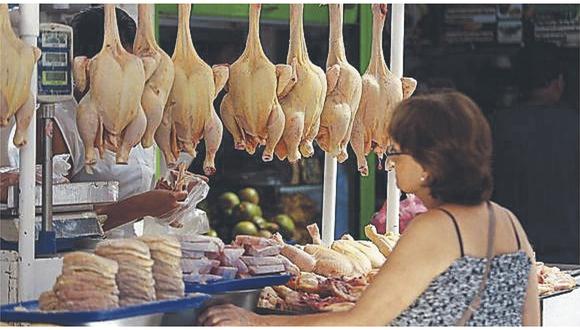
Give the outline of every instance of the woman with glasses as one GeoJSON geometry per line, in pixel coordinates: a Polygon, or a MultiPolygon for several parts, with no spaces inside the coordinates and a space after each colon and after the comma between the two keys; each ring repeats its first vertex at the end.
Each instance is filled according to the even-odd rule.
{"type": "Polygon", "coordinates": [[[429,210],[416,217],[406,230],[381,270],[353,308],[347,311],[295,316],[258,315],[231,305],[213,306],[200,315],[199,322],[206,325],[405,325],[419,326],[436,325],[510,326],[527,325],[539,325],[539,304],[534,255],[526,234],[516,217],[508,210],[489,200],[493,189],[491,168],[492,144],[489,125],[477,105],[465,95],[453,91],[410,98],[402,102],[394,112],[389,131],[393,143],[388,153],[388,163],[396,170],[397,184],[402,191],[416,194],[429,210]]]}

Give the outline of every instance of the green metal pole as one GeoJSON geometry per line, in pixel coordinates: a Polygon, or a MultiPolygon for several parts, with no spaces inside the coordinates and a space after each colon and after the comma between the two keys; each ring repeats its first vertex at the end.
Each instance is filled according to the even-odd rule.
{"type": "MultiPolygon", "coordinates": [[[[155,167],[155,172],[156,180],[158,180],[161,176],[161,165],[162,159],[160,150],[156,145],[155,150],[155,160],[156,158],[155,167]]],[[[160,36],[159,33],[159,5],[154,5],[154,23],[153,21],[154,26],[156,39],[159,45],[160,36]]]]}
{"type": "MultiPolygon", "coordinates": [[[[370,153],[367,157],[369,172],[367,177],[360,176],[359,187],[360,204],[359,215],[359,238],[367,238],[364,232],[364,228],[369,222],[374,212],[375,204],[375,185],[376,157],[374,153],[370,153]]],[[[370,4],[360,4],[359,36],[360,42],[360,71],[362,75],[365,72],[370,60],[372,33],[372,13],[370,4]]]]}

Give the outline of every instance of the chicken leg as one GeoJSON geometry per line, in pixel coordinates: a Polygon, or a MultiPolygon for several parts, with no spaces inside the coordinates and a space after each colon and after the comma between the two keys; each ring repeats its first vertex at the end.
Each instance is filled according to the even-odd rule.
{"type": "Polygon", "coordinates": [[[284,130],[284,120],[285,122],[284,114],[280,105],[276,103],[271,109],[267,127],[268,137],[265,148],[262,158],[263,161],[268,162],[272,160],[275,147],[281,138],[284,130]]]}
{"type": "Polygon", "coordinates": [[[244,134],[237,122],[235,118],[235,112],[230,95],[226,94],[223,99],[220,108],[220,113],[224,124],[227,130],[232,134],[234,141],[234,148],[237,150],[245,150],[246,146],[244,134]]]}
{"type": "Polygon", "coordinates": [[[214,111],[210,120],[206,121],[206,124],[204,128],[204,136],[206,149],[206,153],[204,163],[204,173],[209,176],[214,175],[216,171],[215,162],[215,157],[221,143],[222,138],[223,134],[223,128],[222,123],[217,115],[214,111]]]}
{"type": "Polygon", "coordinates": [[[131,148],[139,143],[146,129],[147,125],[147,119],[145,113],[141,107],[139,107],[137,115],[133,121],[125,128],[120,146],[116,156],[116,162],[119,164],[127,164],[131,148]]]}
{"type": "Polygon", "coordinates": [[[13,139],[13,143],[16,147],[20,147],[24,146],[27,142],[26,135],[27,137],[27,129],[31,121],[34,112],[35,106],[33,99],[32,94],[29,94],[25,103],[19,108],[15,114],[16,124],[15,134],[13,139]]]}
{"type": "Polygon", "coordinates": [[[90,99],[90,95],[86,95],[81,101],[77,109],[77,122],[79,133],[84,145],[85,153],[85,166],[89,167],[96,163],[95,141],[97,138],[97,134],[100,124],[100,119],[98,110],[95,105],[90,99]]]}

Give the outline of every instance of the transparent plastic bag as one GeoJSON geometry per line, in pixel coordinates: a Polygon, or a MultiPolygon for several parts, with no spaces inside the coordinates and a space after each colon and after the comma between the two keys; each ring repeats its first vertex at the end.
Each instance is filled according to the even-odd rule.
{"type": "Polygon", "coordinates": [[[204,181],[196,177],[192,177],[191,189],[188,194],[187,198],[181,203],[179,207],[157,218],[148,219],[145,224],[144,234],[190,235],[195,234],[202,234],[207,233],[210,229],[209,220],[204,210],[197,209],[197,205],[206,198],[209,191],[209,185],[204,181]]]}
{"type": "MultiPolygon", "coordinates": [[[[53,184],[61,184],[70,182],[67,176],[72,166],[71,166],[68,161],[71,155],[67,154],[62,154],[53,156],[53,184]]],[[[35,170],[35,178],[36,184],[42,184],[42,165],[36,165],[35,170]]],[[[10,167],[6,166],[4,167],[0,167],[0,173],[19,173],[19,167],[10,167]]]]}
{"type": "MultiPolygon", "coordinates": [[[[66,177],[68,174],[71,167],[68,161],[71,155],[67,154],[61,154],[53,156],[53,175],[52,173],[53,180],[53,184],[61,184],[70,182],[66,177]]],[[[36,165],[36,184],[42,184],[42,165],[36,165]]]]}

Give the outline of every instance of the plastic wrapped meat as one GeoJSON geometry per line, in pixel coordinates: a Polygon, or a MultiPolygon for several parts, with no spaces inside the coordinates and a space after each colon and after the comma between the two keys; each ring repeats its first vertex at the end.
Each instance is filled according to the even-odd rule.
{"type": "Polygon", "coordinates": [[[202,235],[183,235],[178,237],[180,241],[185,250],[197,251],[212,252],[219,252],[224,249],[225,245],[221,239],[215,237],[211,237],[202,235]]]}
{"type": "Polygon", "coordinates": [[[212,268],[219,267],[219,260],[210,260],[206,258],[200,259],[181,259],[181,266],[184,273],[201,274],[209,274],[212,268]]]}
{"type": "Polygon", "coordinates": [[[285,268],[283,264],[280,264],[276,265],[255,266],[248,266],[249,272],[252,275],[260,275],[267,274],[284,272],[285,268]]]}
{"type": "Polygon", "coordinates": [[[182,250],[182,257],[185,259],[199,259],[205,257],[205,253],[202,251],[196,251],[182,250]]]}
{"type": "Polygon", "coordinates": [[[225,247],[222,254],[220,257],[221,261],[222,261],[222,265],[231,266],[233,266],[234,262],[240,259],[240,257],[244,254],[245,250],[243,248],[231,247],[225,247]]]}
{"type": "Polygon", "coordinates": [[[241,257],[240,257],[245,264],[249,266],[256,266],[275,265],[282,264],[282,260],[276,256],[257,257],[253,256],[243,256],[241,257]]]}
{"type": "Polygon", "coordinates": [[[234,279],[235,278],[238,271],[239,270],[235,267],[225,267],[221,266],[223,267],[217,267],[212,273],[216,275],[222,276],[223,279],[226,280],[234,279]]]}
{"type": "Polygon", "coordinates": [[[223,252],[205,252],[204,255],[206,257],[209,259],[219,259],[221,256],[223,252]]]}
{"type": "Polygon", "coordinates": [[[248,266],[240,259],[237,259],[237,260],[233,262],[233,266],[237,268],[238,269],[238,273],[244,274],[249,272],[248,266]]]}
{"type": "Polygon", "coordinates": [[[235,245],[240,246],[252,246],[258,248],[273,246],[279,245],[275,240],[262,237],[251,236],[247,235],[239,235],[235,237],[235,242],[234,240],[235,245]]]}
{"type": "Polygon", "coordinates": [[[212,242],[186,242],[182,241],[181,244],[182,247],[182,251],[195,252],[210,252],[219,253],[220,251],[220,247],[212,242]]]}
{"type": "Polygon", "coordinates": [[[263,247],[259,247],[248,245],[244,245],[247,255],[259,257],[274,256],[275,256],[279,255],[281,250],[282,250],[282,246],[278,245],[275,245],[263,247]]]}
{"type": "Polygon", "coordinates": [[[205,284],[209,282],[217,281],[222,279],[222,276],[211,274],[187,274],[183,276],[183,280],[186,282],[197,283],[205,284]]]}

